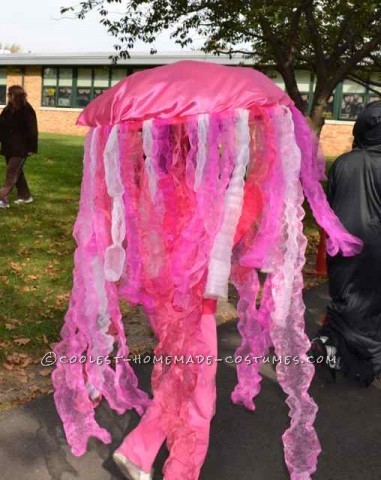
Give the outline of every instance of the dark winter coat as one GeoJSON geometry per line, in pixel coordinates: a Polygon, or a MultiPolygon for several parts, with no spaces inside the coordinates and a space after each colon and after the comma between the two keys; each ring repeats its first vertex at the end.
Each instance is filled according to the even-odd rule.
{"type": "Polygon", "coordinates": [[[338,349],[338,355],[341,359],[341,370],[349,376],[370,383],[376,375],[381,374],[381,102],[375,102],[367,107],[359,117],[353,130],[355,147],[352,151],[341,156],[334,162],[329,174],[329,200],[334,211],[348,231],[364,241],[364,248],[361,254],[354,257],[344,257],[340,255],[328,258],[329,287],[331,299],[327,309],[328,321],[319,334],[332,338],[338,349]]]}
{"type": "Polygon", "coordinates": [[[20,110],[13,110],[10,106],[6,106],[0,115],[0,135],[1,149],[0,154],[6,157],[19,157],[23,158],[27,157],[28,153],[37,153],[38,147],[38,131],[36,114],[32,106],[27,102],[20,110]]]}

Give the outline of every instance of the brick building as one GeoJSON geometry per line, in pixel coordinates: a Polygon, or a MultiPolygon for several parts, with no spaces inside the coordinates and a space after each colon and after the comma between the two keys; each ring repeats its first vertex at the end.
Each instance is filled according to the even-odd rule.
{"type": "MultiPolygon", "coordinates": [[[[152,55],[146,54],[132,54],[131,58],[119,61],[117,65],[113,65],[107,53],[73,54],[0,54],[0,108],[6,103],[6,89],[11,85],[20,84],[27,90],[29,100],[37,112],[40,131],[67,134],[83,135],[87,129],[75,126],[75,122],[81,110],[95,97],[125,77],[139,70],[169,63],[184,59],[211,61],[228,65],[252,65],[252,61],[236,56],[231,59],[224,56],[215,56],[192,52],[180,52],[176,53],[152,55]]],[[[336,88],[329,102],[326,114],[326,122],[323,128],[321,140],[324,152],[328,155],[336,155],[350,149],[352,141],[351,133],[356,116],[365,104],[378,98],[364,87],[350,81],[345,81],[336,88]]],[[[297,74],[298,85],[306,100],[311,103],[315,77],[310,72],[301,70],[297,74]]],[[[283,80],[277,72],[270,70],[265,72],[284,90],[283,80]]],[[[375,75],[375,79],[380,81],[379,75],[375,75]]]]}

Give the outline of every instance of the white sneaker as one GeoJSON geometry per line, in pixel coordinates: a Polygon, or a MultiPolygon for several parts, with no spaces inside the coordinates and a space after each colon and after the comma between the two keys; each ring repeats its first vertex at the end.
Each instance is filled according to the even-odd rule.
{"type": "Polygon", "coordinates": [[[121,453],[115,452],[113,455],[113,459],[119,468],[121,472],[125,475],[128,480],[152,480],[153,476],[153,472],[149,473],[144,472],[131,462],[121,453]]]}
{"type": "Polygon", "coordinates": [[[33,197],[29,197],[28,199],[18,199],[14,201],[14,204],[18,205],[23,204],[28,204],[33,202],[33,197]]]}
{"type": "Polygon", "coordinates": [[[9,204],[5,202],[2,200],[0,200],[0,208],[9,208],[9,204]]]}

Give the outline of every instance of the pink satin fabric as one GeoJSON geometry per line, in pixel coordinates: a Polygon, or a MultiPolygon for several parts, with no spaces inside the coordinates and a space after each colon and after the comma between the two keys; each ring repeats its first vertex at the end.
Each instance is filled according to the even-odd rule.
{"type": "Polygon", "coordinates": [[[269,106],[277,104],[291,106],[293,103],[286,93],[267,77],[260,72],[251,68],[239,67],[229,67],[212,63],[199,61],[182,61],[149,70],[141,71],[127,77],[95,99],[84,109],[77,121],[77,125],[98,126],[112,125],[126,121],[142,121],[152,118],[173,119],[210,112],[219,113],[236,109],[250,109],[254,106],[269,106]]]}

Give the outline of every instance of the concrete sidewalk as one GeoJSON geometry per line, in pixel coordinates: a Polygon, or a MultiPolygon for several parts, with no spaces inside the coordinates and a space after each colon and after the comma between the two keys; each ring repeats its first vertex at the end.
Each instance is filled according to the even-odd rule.
{"type": "MultiPolygon", "coordinates": [[[[118,480],[122,478],[110,458],[112,453],[126,433],[137,424],[139,418],[133,411],[119,416],[103,405],[97,409],[97,420],[113,434],[113,445],[104,445],[95,440],[90,441],[88,453],[79,458],[72,456],[68,449],[59,418],[55,411],[52,396],[45,396],[18,408],[9,411],[0,416],[0,480],[118,480]]],[[[284,465],[281,437],[289,422],[285,396],[277,384],[272,366],[266,364],[261,392],[256,401],[256,411],[252,413],[230,403],[230,394],[236,383],[235,367],[221,362],[217,376],[218,396],[216,415],[212,423],[209,453],[202,471],[201,480],[285,480],[289,478],[284,465]]],[[[316,426],[323,450],[314,480],[381,480],[381,392],[379,383],[363,390],[340,379],[336,385],[327,385],[315,377],[310,392],[319,406],[319,411],[316,426]]],[[[314,334],[324,311],[327,298],[325,285],[307,291],[305,297],[307,308],[307,330],[310,335],[314,334]]],[[[232,354],[239,343],[240,339],[234,323],[219,326],[220,358],[232,354]]],[[[149,389],[151,365],[139,365],[136,370],[143,388],[149,389]]],[[[155,466],[155,480],[163,478],[160,473],[167,454],[163,446],[155,466]]]]}

